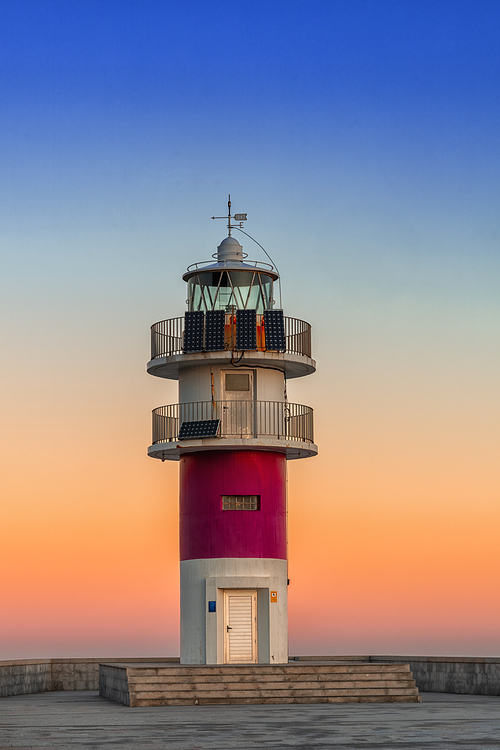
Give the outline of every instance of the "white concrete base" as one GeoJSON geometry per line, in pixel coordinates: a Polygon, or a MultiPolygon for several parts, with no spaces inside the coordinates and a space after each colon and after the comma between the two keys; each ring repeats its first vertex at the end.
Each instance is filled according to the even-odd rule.
{"type": "Polygon", "coordinates": [[[258,663],[277,664],[288,662],[287,583],[287,560],[252,558],[215,559],[180,561],[181,598],[181,664],[224,664],[224,626],[223,601],[224,589],[257,589],[257,619],[258,663]],[[216,612],[209,612],[209,602],[216,602],[216,612]],[[271,601],[271,592],[277,592],[276,601],[271,601]]]}

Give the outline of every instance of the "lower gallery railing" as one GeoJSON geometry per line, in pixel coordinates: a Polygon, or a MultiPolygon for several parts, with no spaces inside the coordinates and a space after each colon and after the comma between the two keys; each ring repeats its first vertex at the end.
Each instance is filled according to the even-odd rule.
{"type": "Polygon", "coordinates": [[[153,410],[153,444],[177,440],[180,428],[183,422],[211,420],[220,419],[219,438],[257,438],[262,436],[313,443],[313,410],[307,406],[285,402],[255,401],[205,401],[170,405],[159,407],[153,410]]]}

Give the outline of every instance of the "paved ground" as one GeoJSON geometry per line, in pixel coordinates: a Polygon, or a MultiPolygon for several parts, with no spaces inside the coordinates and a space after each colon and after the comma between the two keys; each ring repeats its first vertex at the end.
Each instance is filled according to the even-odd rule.
{"type": "Polygon", "coordinates": [[[500,748],[500,697],[487,697],[424,693],[422,704],[375,704],[292,706],[207,706],[131,708],[100,698],[95,692],[53,692],[0,699],[0,750],[16,748],[87,750],[114,748],[128,750],[254,750],[285,750],[289,748],[310,748],[316,750],[361,748],[383,750],[406,748],[429,750],[500,748]]]}

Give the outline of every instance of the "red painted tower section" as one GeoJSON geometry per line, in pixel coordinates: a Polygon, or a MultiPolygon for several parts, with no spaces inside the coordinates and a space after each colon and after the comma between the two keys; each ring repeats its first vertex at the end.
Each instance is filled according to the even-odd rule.
{"type": "Polygon", "coordinates": [[[210,451],[183,455],[180,460],[180,560],[219,558],[260,558],[287,559],[286,522],[286,456],[281,453],[247,450],[243,451],[210,451]],[[259,499],[259,512],[240,510],[222,510],[222,495],[257,495],[259,499]]]}

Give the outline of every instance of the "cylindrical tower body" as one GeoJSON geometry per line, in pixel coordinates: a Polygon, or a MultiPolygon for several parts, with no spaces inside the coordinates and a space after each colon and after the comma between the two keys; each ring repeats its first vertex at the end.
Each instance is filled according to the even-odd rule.
{"type": "Polygon", "coordinates": [[[164,320],[152,326],[152,358],[147,367],[150,374],[179,380],[179,402],[153,410],[153,442],[148,451],[152,457],[180,462],[181,664],[284,663],[288,662],[287,598],[287,459],[316,455],[312,429],[312,409],[287,401],[285,380],[315,372],[310,349],[310,326],[273,309],[273,284],[277,278],[276,270],[266,264],[246,263],[241,245],[231,235],[219,245],[216,264],[194,264],[183,277],[188,284],[188,310],[183,319],[164,320]]]}
{"type": "Polygon", "coordinates": [[[224,627],[229,637],[227,617],[214,617],[219,612],[222,616],[229,605],[223,592],[238,590],[257,591],[256,634],[243,633],[244,642],[230,643],[238,650],[234,661],[287,662],[287,551],[286,528],[286,456],[273,452],[227,450],[183,455],[180,460],[180,548],[181,570],[181,663],[218,663],[217,652],[224,655],[224,627]],[[270,607],[270,591],[276,592],[277,606],[270,607]],[[215,602],[216,613],[208,613],[209,601],[215,602]],[[242,509],[236,509],[237,501],[233,498],[241,498],[242,509]],[[205,621],[210,629],[205,632],[205,621]]]}

